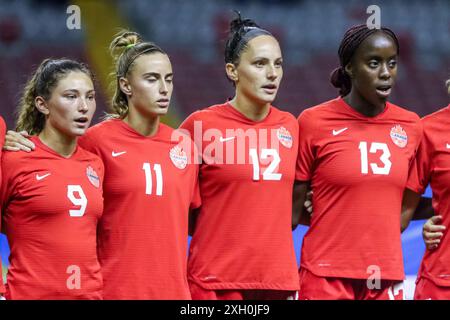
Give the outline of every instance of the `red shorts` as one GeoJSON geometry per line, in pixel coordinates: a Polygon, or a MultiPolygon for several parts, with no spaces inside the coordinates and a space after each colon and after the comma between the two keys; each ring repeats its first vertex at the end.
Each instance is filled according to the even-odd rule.
{"type": "Polygon", "coordinates": [[[191,294],[193,300],[295,300],[297,297],[297,291],[271,290],[258,290],[248,289],[236,290],[232,289],[216,290],[205,289],[197,284],[189,281],[189,283],[191,294]]]}
{"type": "Polygon", "coordinates": [[[414,296],[414,300],[450,300],[450,287],[440,286],[437,285],[432,281],[426,278],[421,277],[418,281],[416,285],[414,296]]]}
{"type": "Polygon", "coordinates": [[[404,296],[403,281],[391,280],[380,280],[378,288],[369,289],[368,280],[362,279],[336,278],[332,277],[325,277],[317,276],[302,267],[299,272],[300,283],[299,300],[404,300],[404,296]]]}

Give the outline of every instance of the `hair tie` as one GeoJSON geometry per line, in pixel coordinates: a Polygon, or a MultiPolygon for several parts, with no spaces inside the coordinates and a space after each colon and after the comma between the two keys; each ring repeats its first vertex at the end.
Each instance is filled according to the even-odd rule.
{"type": "Polygon", "coordinates": [[[128,49],[135,46],[137,44],[134,43],[132,44],[128,44],[126,47],[126,49],[128,49]]]}

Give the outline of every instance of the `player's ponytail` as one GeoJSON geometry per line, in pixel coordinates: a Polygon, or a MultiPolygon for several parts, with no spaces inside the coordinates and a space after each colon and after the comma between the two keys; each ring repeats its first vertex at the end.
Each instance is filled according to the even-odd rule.
{"type": "Polygon", "coordinates": [[[128,100],[126,95],[121,91],[119,82],[120,78],[125,77],[132,71],[134,62],[138,57],[144,54],[149,54],[157,52],[164,54],[166,54],[162,49],[152,42],[143,42],[141,37],[138,33],[126,30],[123,30],[116,34],[111,43],[109,49],[115,63],[115,69],[113,73],[114,79],[114,95],[111,104],[111,113],[106,116],[121,119],[125,118],[128,113],[128,100]]]}
{"type": "Polygon", "coordinates": [[[45,115],[39,111],[35,106],[35,99],[39,96],[45,100],[49,100],[55,87],[61,79],[71,71],[78,71],[83,72],[89,76],[94,81],[93,74],[85,64],[73,60],[65,59],[44,59],[36,70],[25,86],[17,110],[16,131],[26,131],[32,135],[39,134],[44,128],[46,119],[45,115]]]}
{"type": "Polygon", "coordinates": [[[333,86],[339,89],[339,92],[340,96],[344,96],[348,94],[351,90],[352,85],[350,76],[347,74],[343,67],[339,67],[339,68],[334,69],[330,76],[330,81],[333,86]]]}
{"type": "Polygon", "coordinates": [[[369,29],[366,24],[361,24],[349,28],[344,35],[339,47],[338,54],[340,62],[340,66],[333,71],[330,76],[330,81],[333,86],[339,89],[340,96],[346,96],[351,90],[352,82],[350,77],[345,70],[345,66],[350,62],[354,54],[362,42],[371,35],[377,32],[383,32],[392,38],[396,45],[397,49],[397,54],[399,54],[399,43],[397,38],[393,31],[388,28],[382,27],[379,29],[369,29]]]}
{"type": "Polygon", "coordinates": [[[263,35],[268,35],[272,36],[271,33],[266,30],[260,28],[253,20],[249,19],[243,19],[238,11],[234,12],[238,15],[230,22],[229,33],[228,38],[225,47],[225,52],[224,56],[225,60],[225,63],[232,63],[237,66],[239,63],[241,55],[250,40],[258,36],[263,35]]]}

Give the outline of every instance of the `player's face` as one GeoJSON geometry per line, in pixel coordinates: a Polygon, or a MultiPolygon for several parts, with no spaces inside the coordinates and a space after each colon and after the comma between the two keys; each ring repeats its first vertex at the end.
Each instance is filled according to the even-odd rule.
{"type": "Polygon", "coordinates": [[[239,64],[236,69],[237,74],[236,89],[237,93],[242,95],[257,104],[264,104],[271,103],[275,100],[281,80],[283,75],[281,50],[277,40],[273,36],[263,35],[254,38],[247,43],[247,48],[242,52],[239,64]]]}
{"type": "Polygon", "coordinates": [[[173,73],[171,63],[167,55],[159,53],[146,54],[139,57],[135,60],[133,69],[128,79],[129,80],[131,96],[129,96],[129,100],[140,113],[155,116],[165,115],[167,113],[173,90],[173,73]]]}
{"type": "Polygon", "coordinates": [[[350,64],[350,71],[352,75],[352,92],[359,94],[365,100],[374,105],[378,105],[385,102],[388,98],[395,83],[397,72],[397,48],[395,42],[387,35],[383,33],[375,33],[363,41],[356,51],[354,56],[350,64]]]}
{"type": "Polygon", "coordinates": [[[50,98],[46,103],[48,111],[47,118],[45,126],[50,126],[60,132],[69,137],[74,137],[83,135],[89,126],[96,108],[94,85],[90,77],[82,71],[73,71],[68,73],[65,77],[61,78],[51,94],[50,98]]]}

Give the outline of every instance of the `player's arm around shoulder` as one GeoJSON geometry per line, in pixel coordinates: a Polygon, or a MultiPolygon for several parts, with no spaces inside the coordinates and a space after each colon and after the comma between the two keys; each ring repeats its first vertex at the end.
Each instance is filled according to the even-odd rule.
{"type": "Polygon", "coordinates": [[[21,151],[30,152],[35,149],[35,147],[34,143],[30,140],[30,136],[26,131],[16,132],[12,130],[8,130],[6,134],[5,139],[3,146],[3,150],[10,151],[21,151]]]}

